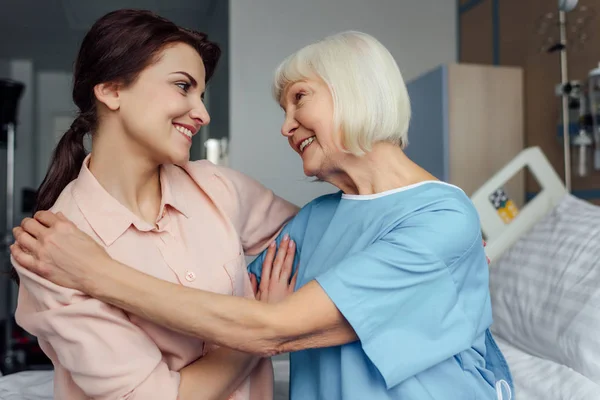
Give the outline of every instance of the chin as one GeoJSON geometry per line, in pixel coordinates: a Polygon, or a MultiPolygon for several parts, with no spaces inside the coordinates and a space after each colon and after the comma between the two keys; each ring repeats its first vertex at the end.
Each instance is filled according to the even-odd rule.
{"type": "Polygon", "coordinates": [[[161,164],[172,164],[180,166],[184,165],[189,162],[190,158],[190,156],[189,151],[185,153],[178,152],[174,152],[165,156],[164,158],[164,162],[161,164]]]}

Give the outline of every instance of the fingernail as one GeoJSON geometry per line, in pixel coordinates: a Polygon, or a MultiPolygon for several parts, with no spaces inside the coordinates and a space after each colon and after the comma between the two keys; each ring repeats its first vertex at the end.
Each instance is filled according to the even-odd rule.
{"type": "Polygon", "coordinates": [[[275,240],[274,242],[273,240],[270,244],[270,247],[274,247],[276,244],[275,240]]]}
{"type": "Polygon", "coordinates": [[[290,240],[288,245],[289,247],[290,248],[294,246],[294,241],[292,240],[290,240]]]}
{"type": "Polygon", "coordinates": [[[288,240],[289,239],[289,235],[286,233],[283,238],[283,240],[288,240]]]}

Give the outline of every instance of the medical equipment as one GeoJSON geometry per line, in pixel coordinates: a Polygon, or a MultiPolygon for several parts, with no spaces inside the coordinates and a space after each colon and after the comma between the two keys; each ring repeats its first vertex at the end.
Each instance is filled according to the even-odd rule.
{"type": "Polygon", "coordinates": [[[568,82],[567,59],[567,44],[566,21],[566,12],[573,10],[577,4],[577,0],[559,0],[558,4],[559,12],[559,19],[560,41],[558,46],[554,50],[560,50],[561,87],[563,87],[562,100],[562,115],[563,135],[565,178],[565,182],[567,191],[571,191],[571,168],[569,138],[570,140],[569,129],[569,93],[564,90],[568,82]]]}
{"type": "Polygon", "coordinates": [[[590,118],[592,122],[592,132],[595,146],[594,155],[594,170],[599,171],[600,169],[600,63],[599,67],[591,70],[588,75],[588,95],[590,102],[590,118]]]}
{"type": "MultiPolygon", "coordinates": [[[[14,224],[14,173],[17,114],[19,101],[25,87],[23,83],[7,79],[0,79],[0,143],[6,146],[7,151],[6,162],[6,218],[3,236],[3,242],[2,261],[3,265],[10,266],[10,255],[9,246],[13,243],[12,228],[14,224]]],[[[5,299],[5,326],[4,347],[2,357],[2,370],[11,372],[15,365],[16,354],[13,348],[13,321],[12,317],[14,293],[14,285],[10,279],[6,279],[6,284],[4,293],[5,299]]]]}

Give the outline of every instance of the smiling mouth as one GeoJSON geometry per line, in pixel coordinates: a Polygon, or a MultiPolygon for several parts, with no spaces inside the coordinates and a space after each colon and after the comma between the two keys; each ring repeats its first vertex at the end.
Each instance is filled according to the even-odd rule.
{"type": "Polygon", "coordinates": [[[188,129],[180,125],[174,125],[175,129],[177,130],[185,136],[190,140],[192,139],[193,133],[188,129]]]}
{"type": "Polygon", "coordinates": [[[313,137],[310,137],[301,142],[299,149],[300,153],[302,153],[306,147],[310,145],[315,139],[315,136],[311,136],[313,137]]]}

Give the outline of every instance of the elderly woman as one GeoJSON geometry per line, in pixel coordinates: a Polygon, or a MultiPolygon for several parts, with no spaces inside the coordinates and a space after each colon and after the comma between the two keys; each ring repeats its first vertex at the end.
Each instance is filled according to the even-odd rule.
{"type": "Polygon", "coordinates": [[[305,47],[285,60],[275,73],[274,96],[286,114],[281,132],[302,159],[305,174],[333,184],[341,191],[312,200],[284,229],[277,240],[280,250],[296,242],[285,262],[272,262],[275,243],[248,268],[260,279],[261,297],[287,292],[293,252],[296,256],[297,272],[290,284],[295,291],[280,302],[263,302],[201,291],[156,279],[111,259],[105,250],[61,215],[43,211],[14,230],[17,241],[11,252],[20,265],[62,286],[73,288],[158,324],[227,347],[265,356],[291,351],[291,399],[363,400],[404,399],[506,399],[510,397],[510,372],[488,329],[492,323],[487,267],[477,212],[462,189],[439,181],[404,154],[411,107],[403,78],[391,54],[376,39],[358,32],[344,32],[305,47]]]}

